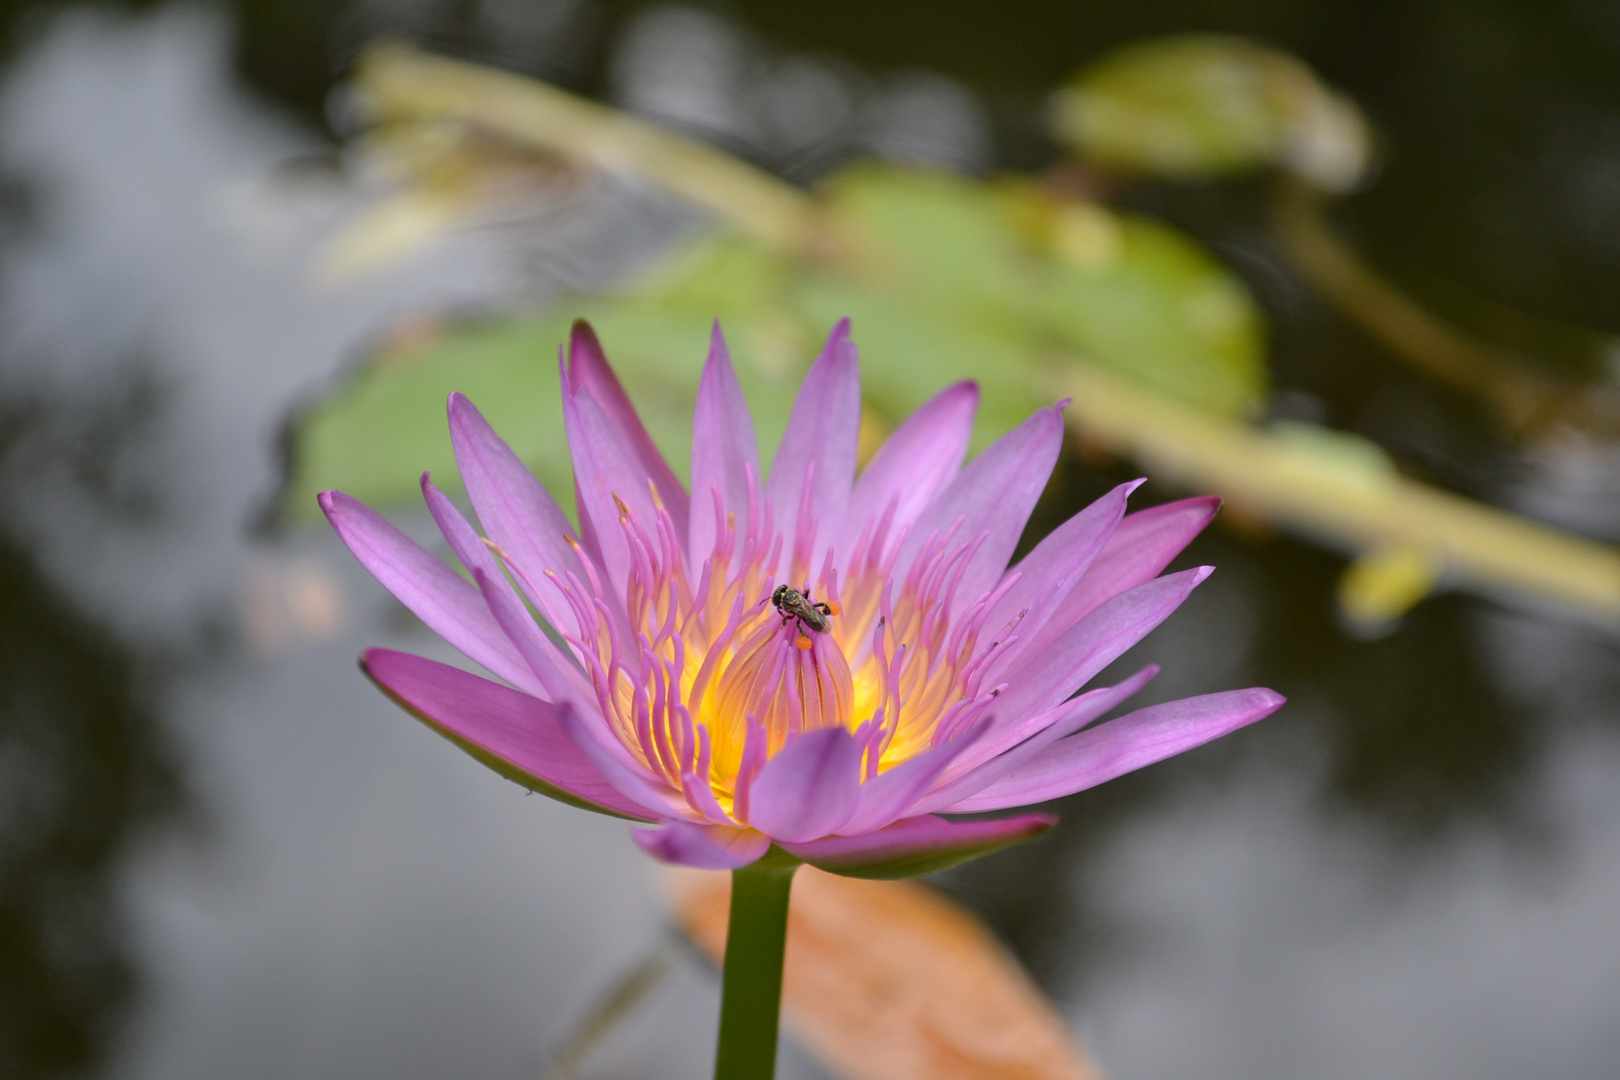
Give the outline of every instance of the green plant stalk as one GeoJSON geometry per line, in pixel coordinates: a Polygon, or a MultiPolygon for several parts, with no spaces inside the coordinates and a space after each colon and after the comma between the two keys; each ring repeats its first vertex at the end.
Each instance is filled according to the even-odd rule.
{"type": "Polygon", "coordinates": [[[733,871],[728,930],[723,971],[722,998],[715,1080],[770,1080],[774,1077],[788,911],[792,877],[800,863],[774,850],[754,864],[733,871]]]}

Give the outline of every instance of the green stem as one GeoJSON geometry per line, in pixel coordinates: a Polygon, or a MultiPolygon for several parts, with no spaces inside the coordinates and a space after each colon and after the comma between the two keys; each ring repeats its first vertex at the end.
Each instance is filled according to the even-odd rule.
{"type": "Polygon", "coordinates": [[[799,863],[773,849],[762,860],[733,872],[715,1080],[772,1080],[775,1066],[783,963],[792,877],[799,863]]]}

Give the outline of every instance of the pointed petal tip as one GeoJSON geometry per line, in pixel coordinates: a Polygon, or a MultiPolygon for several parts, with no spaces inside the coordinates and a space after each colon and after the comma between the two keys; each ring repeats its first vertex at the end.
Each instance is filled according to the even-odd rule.
{"type": "Polygon", "coordinates": [[[602,350],[599,339],[591,324],[584,317],[574,319],[570,327],[569,338],[569,358],[572,363],[576,352],[580,353],[583,359],[594,360],[602,357],[602,350]]]}
{"type": "Polygon", "coordinates": [[[481,412],[470,399],[458,391],[451,391],[447,397],[446,407],[447,417],[451,430],[452,442],[462,436],[467,428],[472,425],[488,426],[481,412]]]}
{"type": "Polygon", "coordinates": [[[821,353],[818,357],[817,364],[824,360],[830,363],[858,363],[858,353],[852,339],[852,330],[849,316],[842,317],[829,333],[821,353]]]}
{"type": "Polygon", "coordinates": [[[711,328],[709,352],[705,366],[705,373],[711,365],[724,365],[729,367],[730,363],[729,348],[719,319],[715,318],[711,328]]]}
{"type": "Polygon", "coordinates": [[[968,379],[949,385],[936,395],[936,400],[971,411],[976,411],[982,394],[980,386],[976,380],[968,379]]]}

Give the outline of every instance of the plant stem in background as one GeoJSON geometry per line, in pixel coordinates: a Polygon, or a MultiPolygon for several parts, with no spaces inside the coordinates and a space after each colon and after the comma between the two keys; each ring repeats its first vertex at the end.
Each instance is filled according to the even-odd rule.
{"type": "Polygon", "coordinates": [[[734,870],[723,974],[723,988],[715,1080],[770,1080],[774,1075],[789,900],[793,874],[800,863],[772,852],[754,864],[734,870]]]}
{"type": "Polygon", "coordinates": [[[591,102],[529,78],[421,52],[407,45],[392,43],[369,48],[357,69],[356,82],[379,120],[438,118],[472,124],[489,133],[579,163],[649,179],[717,215],[722,220],[770,243],[793,250],[806,241],[810,200],[794,187],[732,156],[612,108],[591,102]]]}
{"type": "Polygon", "coordinates": [[[1589,434],[1611,439],[1620,433],[1620,399],[1612,387],[1596,386],[1526,370],[1518,360],[1480,343],[1414,301],[1366,264],[1334,230],[1326,215],[1326,195],[1297,180],[1285,179],[1280,186],[1275,211],[1275,233],[1293,266],[1310,285],[1386,347],[1428,376],[1484,402],[1507,430],[1522,440],[1561,424],[1589,434]]]}

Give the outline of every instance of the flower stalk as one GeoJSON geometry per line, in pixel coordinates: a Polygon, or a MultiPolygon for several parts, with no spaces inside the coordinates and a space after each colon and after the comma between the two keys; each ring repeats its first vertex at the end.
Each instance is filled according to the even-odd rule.
{"type": "Polygon", "coordinates": [[[777,849],[756,862],[733,871],[727,941],[723,970],[722,1003],[714,1080],[770,1080],[774,1076],[789,903],[793,875],[801,863],[777,849]]]}

